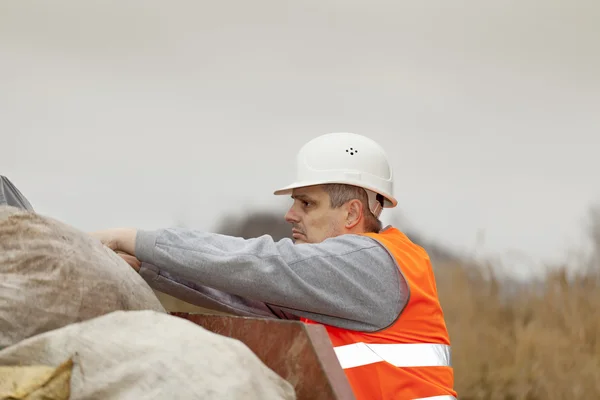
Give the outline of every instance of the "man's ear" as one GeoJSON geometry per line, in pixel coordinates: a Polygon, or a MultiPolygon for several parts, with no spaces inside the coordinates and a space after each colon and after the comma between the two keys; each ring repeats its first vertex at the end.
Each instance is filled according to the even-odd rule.
{"type": "Polygon", "coordinates": [[[345,225],[346,229],[352,229],[358,224],[359,224],[363,216],[363,206],[361,202],[357,199],[353,199],[347,203],[347,215],[345,225]]]}

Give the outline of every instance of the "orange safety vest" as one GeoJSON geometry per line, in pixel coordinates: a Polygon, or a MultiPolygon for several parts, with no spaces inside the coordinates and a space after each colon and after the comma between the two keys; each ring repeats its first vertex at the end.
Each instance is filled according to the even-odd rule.
{"type": "MultiPolygon", "coordinates": [[[[396,260],[409,288],[409,300],[399,317],[392,325],[378,332],[361,332],[325,325],[338,359],[358,400],[401,399],[456,400],[457,393],[453,390],[454,378],[450,360],[451,356],[450,342],[439,300],[434,276],[429,258],[424,249],[410,241],[408,237],[394,227],[378,233],[363,234],[377,240],[386,247],[396,260]]],[[[317,323],[304,318],[300,319],[306,323],[317,323]]]]}

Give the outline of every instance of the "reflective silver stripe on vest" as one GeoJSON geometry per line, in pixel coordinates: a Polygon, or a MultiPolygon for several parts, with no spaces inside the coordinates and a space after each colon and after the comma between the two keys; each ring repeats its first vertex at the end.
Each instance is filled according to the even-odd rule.
{"type": "Polygon", "coordinates": [[[360,342],[353,344],[334,347],[335,352],[340,363],[343,369],[351,368],[379,362],[387,362],[397,367],[422,367],[451,366],[451,357],[450,346],[442,344],[367,344],[360,342]]]}
{"type": "Polygon", "coordinates": [[[439,395],[441,396],[436,396],[423,398],[413,399],[414,400],[457,400],[456,397],[449,395],[439,395]]]}

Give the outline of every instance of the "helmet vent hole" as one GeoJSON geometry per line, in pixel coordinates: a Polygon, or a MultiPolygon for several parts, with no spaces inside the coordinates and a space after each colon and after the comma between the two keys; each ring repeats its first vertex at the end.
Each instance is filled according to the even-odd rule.
{"type": "Polygon", "coordinates": [[[357,149],[349,148],[350,149],[346,149],[346,152],[350,154],[351,155],[353,155],[359,152],[358,151],[357,149]]]}

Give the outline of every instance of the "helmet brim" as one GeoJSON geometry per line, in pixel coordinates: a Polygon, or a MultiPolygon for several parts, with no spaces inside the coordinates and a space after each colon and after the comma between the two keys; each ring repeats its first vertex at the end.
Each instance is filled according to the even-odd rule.
{"type": "Polygon", "coordinates": [[[295,182],[289,185],[274,191],[274,195],[287,195],[292,193],[294,189],[325,184],[344,184],[361,187],[363,188],[382,195],[385,199],[384,204],[384,208],[391,208],[396,207],[398,203],[396,198],[386,193],[382,193],[381,191],[367,185],[357,185],[357,183],[352,181],[337,180],[333,181],[323,180],[315,180],[313,181],[303,181],[295,182]]]}

